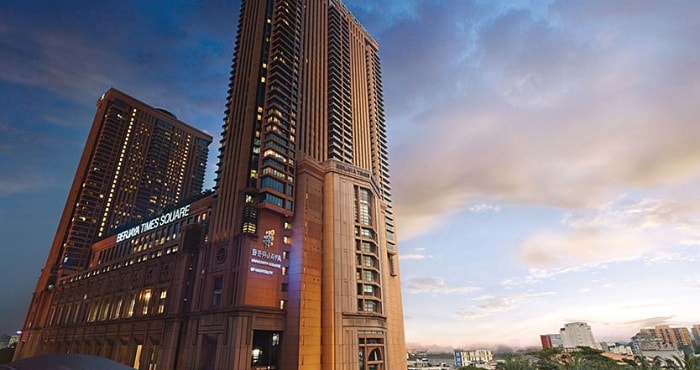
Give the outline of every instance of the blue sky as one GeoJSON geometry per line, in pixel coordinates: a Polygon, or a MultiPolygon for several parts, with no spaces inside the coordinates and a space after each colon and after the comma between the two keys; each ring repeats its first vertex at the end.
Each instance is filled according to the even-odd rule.
{"type": "MultiPolygon", "coordinates": [[[[639,328],[659,324],[685,326],[700,323],[696,304],[700,287],[700,144],[700,42],[700,3],[683,1],[451,1],[432,0],[346,1],[347,5],[380,44],[395,201],[398,217],[406,333],[410,346],[466,347],[538,345],[539,334],[556,332],[567,321],[588,321],[597,340],[629,339],[639,328]]],[[[0,333],[18,330],[54,234],[100,95],[113,86],[150,104],[170,110],[183,120],[215,136],[206,183],[211,186],[223,113],[239,5],[236,1],[122,1],[106,5],[90,1],[50,2],[33,0],[0,4],[0,247],[5,255],[0,264],[0,333]]]]}

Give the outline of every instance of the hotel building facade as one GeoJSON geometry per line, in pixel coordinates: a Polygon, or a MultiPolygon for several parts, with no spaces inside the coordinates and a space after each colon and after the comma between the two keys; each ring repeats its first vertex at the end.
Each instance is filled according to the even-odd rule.
{"type": "Polygon", "coordinates": [[[211,136],[196,129],[179,120],[170,112],[152,107],[112,87],[97,101],[97,110],[45,265],[41,272],[24,324],[22,340],[19,344],[16,357],[24,357],[36,353],[39,339],[51,315],[49,310],[57,304],[54,300],[59,282],[82,272],[89,267],[93,243],[115,233],[124,227],[153,218],[177,202],[200,195],[202,190],[211,136]]]}
{"type": "Polygon", "coordinates": [[[405,369],[406,358],[395,224],[392,205],[380,64],[377,43],[339,1],[243,0],[225,114],[214,194],[162,211],[114,233],[92,245],[89,269],[58,278],[61,299],[54,299],[45,324],[33,337],[22,335],[34,350],[18,353],[77,352],[98,354],[139,368],[212,369],[405,369]]]}

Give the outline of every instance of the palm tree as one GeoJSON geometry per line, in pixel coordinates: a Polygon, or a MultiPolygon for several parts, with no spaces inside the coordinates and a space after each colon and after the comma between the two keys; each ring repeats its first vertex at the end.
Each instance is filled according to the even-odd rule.
{"type": "Polygon", "coordinates": [[[632,368],[643,370],[649,370],[650,368],[649,364],[645,356],[641,355],[638,355],[634,357],[634,361],[628,361],[628,362],[632,368]]]}
{"type": "Polygon", "coordinates": [[[674,367],[680,370],[700,370],[700,359],[688,353],[684,353],[683,359],[678,356],[672,356],[675,363],[674,367]]]}
{"type": "Polygon", "coordinates": [[[651,370],[660,370],[664,368],[664,360],[663,358],[659,356],[655,356],[653,359],[651,367],[651,370]]]}

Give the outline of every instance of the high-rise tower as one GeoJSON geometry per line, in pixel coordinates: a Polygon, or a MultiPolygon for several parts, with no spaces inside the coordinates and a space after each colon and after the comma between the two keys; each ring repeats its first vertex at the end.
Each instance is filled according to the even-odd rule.
{"type": "Polygon", "coordinates": [[[225,335],[212,335],[212,330],[201,330],[202,342],[214,354],[229,346],[238,350],[232,366],[276,366],[284,363],[284,368],[325,369],[365,368],[370,369],[405,369],[405,350],[396,240],[389,179],[385,122],[378,45],[339,0],[268,0],[242,2],[226,115],[223,127],[216,189],[218,197],[208,233],[213,255],[234,256],[216,268],[202,269],[203,279],[197,289],[216,298],[193,309],[219,312],[207,322],[229,325],[225,335]]]}
{"type": "Polygon", "coordinates": [[[41,274],[25,325],[40,327],[47,317],[46,293],[51,291],[59,278],[86,269],[91,256],[91,247],[94,242],[128,225],[141,222],[157,215],[168,205],[201,193],[205,174],[208,149],[212,137],[180,121],[170,112],[152,107],[111,87],[97,102],[97,110],[44,268],[41,274]]]}

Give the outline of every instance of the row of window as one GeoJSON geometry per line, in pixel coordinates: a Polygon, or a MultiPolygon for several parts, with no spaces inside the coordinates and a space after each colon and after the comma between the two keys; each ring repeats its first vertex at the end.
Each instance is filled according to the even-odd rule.
{"type": "Polygon", "coordinates": [[[199,224],[206,223],[209,214],[205,212],[185,219],[180,222],[169,225],[122,242],[100,252],[98,259],[99,264],[111,261],[125,256],[132,253],[136,253],[162,245],[172,240],[177,240],[179,228],[194,223],[199,224]]]}
{"type": "Polygon", "coordinates": [[[53,308],[51,314],[49,321],[49,326],[59,326],[74,323],[90,322],[112,320],[123,318],[141,317],[156,314],[165,314],[168,294],[167,288],[158,289],[142,289],[139,293],[120,297],[108,297],[87,302],[70,303],[53,308]]]}
{"type": "Polygon", "coordinates": [[[71,283],[95,276],[114,270],[133,265],[136,263],[144,262],[150,259],[158,258],[164,255],[168,255],[172,253],[176,253],[178,250],[178,245],[174,245],[169,247],[160,249],[149,253],[143,254],[133,258],[109,265],[93,270],[85,272],[81,274],[72,275],[69,279],[65,280],[64,283],[71,283]]]}

